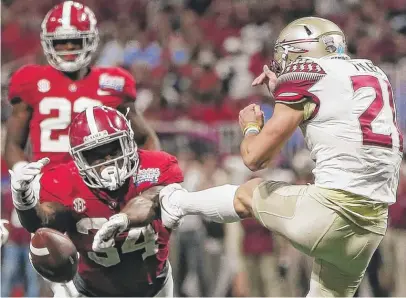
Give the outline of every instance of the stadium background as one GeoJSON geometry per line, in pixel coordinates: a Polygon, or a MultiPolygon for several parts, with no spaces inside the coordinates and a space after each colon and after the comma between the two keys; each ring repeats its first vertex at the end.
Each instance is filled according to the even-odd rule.
{"type": "MultiPolygon", "coordinates": [[[[253,174],[244,167],[238,155],[241,134],[236,120],[239,109],[252,102],[261,103],[267,117],[273,113],[264,88],[250,88],[251,81],[271,59],[273,44],[279,32],[288,22],[300,17],[313,15],[326,17],[340,25],[347,37],[350,56],[370,59],[385,70],[390,77],[396,97],[399,126],[406,133],[406,0],[176,0],[170,1],[148,0],[87,0],[83,2],[93,10],[98,20],[101,42],[94,64],[104,66],[121,65],[133,73],[137,83],[137,108],[142,111],[158,133],[165,150],[177,156],[185,174],[185,187],[190,190],[198,190],[226,183],[239,183],[255,175],[267,178],[299,183],[311,182],[313,164],[308,155],[300,132],[295,133],[271,169],[253,174]]],[[[189,217],[181,228],[173,235],[172,260],[175,276],[175,295],[180,296],[293,296],[305,294],[311,260],[297,252],[281,239],[251,221],[226,226],[206,222],[198,217],[189,217]]],[[[1,103],[2,143],[5,135],[5,122],[10,111],[7,99],[7,86],[10,75],[20,66],[31,63],[46,63],[39,41],[40,24],[47,11],[60,0],[3,0],[1,5],[1,75],[2,97],[1,103]]],[[[406,295],[406,165],[403,164],[398,203],[391,207],[390,229],[373,260],[359,292],[361,296],[406,295]]],[[[1,296],[42,295],[48,293],[40,278],[31,272],[27,256],[29,234],[22,232],[11,206],[7,168],[2,162],[2,218],[10,218],[12,223],[10,240],[3,249],[1,296]]]]}

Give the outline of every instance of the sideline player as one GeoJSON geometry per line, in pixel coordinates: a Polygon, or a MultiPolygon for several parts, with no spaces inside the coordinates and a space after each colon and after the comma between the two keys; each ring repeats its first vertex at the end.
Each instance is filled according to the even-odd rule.
{"type": "MultiPolygon", "coordinates": [[[[395,104],[390,83],[383,71],[368,60],[351,58],[347,55],[344,34],[336,24],[322,18],[308,17],[291,22],[280,34],[275,46],[273,73],[266,65],[262,74],[254,80],[253,86],[266,84],[274,99],[275,105],[273,116],[264,125],[262,112],[258,105],[250,105],[241,111],[239,120],[244,136],[240,150],[245,164],[252,170],[266,168],[298,126],[302,129],[307,144],[316,163],[314,185],[292,185],[276,181],[251,180],[240,186],[226,185],[197,192],[189,193],[178,185],[169,185],[160,192],[162,219],[165,226],[170,227],[176,225],[181,217],[188,214],[199,214],[218,222],[234,222],[252,216],[266,227],[286,237],[299,250],[313,257],[314,261],[308,296],[353,296],[361,281],[371,258],[386,232],[388,215],[388,205],[396,202],[396,193],[399,181],[399,168],[402,160],[403,138],[396,124],[395,104]]],[[[105,247],[111,234],[103,227],[95,238],[94,246],[105,247]]]]}
{"type": "MultiPolygon", "coordinates": [[[[149,217],[143,221],[142,227],[135,226],[119,213],[127,210],[151,208],[149,204],[165,185],[183,182],[183,176],[175,157],[161,151],[138,150],[129,121],[117,110],[103,106],[87,108],[73,120],[69,131],[70,153],[73,161],[50,168],[40,169],[50,161],[46,157],[26,165],[17,173],[11,172],[11,180],[13,200],[23,226],[32,233],[41,227],[50,227],[66,233],[75,245],[80,255],[78,274],[73,280],[75,295],[106,297],[113,296],[151,297],[157,295],[168,297],[173,295],[173,283],[168,257],[170,231],[163,226],[158,214],[149,213],[149,217]],[[117,245],[95,252],[92,248],[93,237],[98,229],[109,220],[119,224],[119,231],[114,239],[117,245]],[[149,198],[147,206],[138,197],[149,198]]],[[[67,283],[66,290],[72,291],[72,283],[67,283]]],[[[72,293],[59,293],[57,295],[72,295],[72,293]]]]}
{"type": "Polygon", "coordinates": [[[38,160],[44,157],[49,157],[52,165],[70,160],[68,152],[69,147],[68,132],[69,124],[75,116],[89,106],[107,105],[116,108],[128,116],[131,121],[137,143],[147,149],[159,149],[159,142],[155,133],[146,123],[142,116],[135,110],[134,101],[136,97],[135,80],[129,73],[120,67],[111,67],[103,68],[90,66],[91,61],[98,46],[99,38],[96,19],[92,11],[86,6],[73,1],[66,1],[57,5],[48,12],[42,23],[41,43],[49,65],[26,65],[15,72],[10,80],[9,91],[9,99],[14,108],[8,120],[5,150],[5,158],[10,169],[17,172],[28,163],[24,151],[29,136],[32,146],[32,160],[38,160]]]}

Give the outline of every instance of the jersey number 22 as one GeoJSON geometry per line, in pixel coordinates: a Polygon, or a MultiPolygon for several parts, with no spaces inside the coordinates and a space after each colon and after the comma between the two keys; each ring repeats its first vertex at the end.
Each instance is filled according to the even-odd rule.
{"type": "Polygon", "coordinates": [[[60,135],[57,139],[51,139],[51,134],[53,130],[64,130],[68,128],[72,118],[72,113],[79,113],[83,111],[88,107],[101,105],[101,102],[97,100],[85,97],[81,97],[74,101],[73,103],[66,98],[60,97],[44,97],[39,104],[39,113],[43,115],[49,115],[53,109],[58,111],[58,116],[42,120],[40,124],[41,131],[40,134],[40,148],[41,152],[68,152],[69,144],[69,139],[67,134],[60,135]]]}

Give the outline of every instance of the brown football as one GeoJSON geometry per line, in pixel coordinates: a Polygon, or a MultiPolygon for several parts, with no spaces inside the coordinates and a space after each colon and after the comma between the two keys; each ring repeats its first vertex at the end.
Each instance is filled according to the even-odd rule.
{"type": "Polygon", "coordinates": [[[47,228],[40,228],[35,233],[31,240],[29,257],[34,268],[40,275],[52,282],[64,283],[72,280],[77,271],[78,265],[78,256],[76,247],[68,237],[59,231],[47,228]]]}

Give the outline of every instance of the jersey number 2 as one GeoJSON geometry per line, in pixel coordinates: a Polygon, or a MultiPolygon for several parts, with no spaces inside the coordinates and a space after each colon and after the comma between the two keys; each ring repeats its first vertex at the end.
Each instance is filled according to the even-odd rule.
{"type": "Polygon", "coordinates": [[[51,134],[53,130],[63,130],[67,128],[71,122],[72,113],[79,113],[91,106],[97,106],[103,104],[99,101],[85,97],[81,97],[72,103],[67,98],[59,97],[44,97],[39,104],[39,113],[43,115],[49,115],[53,109],[58,111],[58,115],[59,116],[45,119],[40,123],[40,148],[41,152],[68,152],[69,144],[69,140],[68,135],[61,135],[56,139],[51,139],[51,134]]]}
{"type": "MultiPolygon", "coordinates": [[[[158,244],[156,243],[158,236],[151,225],[146,226],[148,227],[137,228],[133,228],[128,231],[128,235],[121,246],[121,253],[123,254],[132,252],[143,249],[145,250],[142,254],[142,258],[145,259],[150,256],[155,255],[158,251],[158,244]],[[141,235],[143,235],[143,241],[138,241],[141,235]]],[[[113,266],[121,262],[118,250],[116,247],[110,247],[99,253],[93,252],[94,251],[88,252],[88,257],[96,263],[105,267],[113,266]]],[[[109,221],[105,218],[82,218],[76,225],[78,232],[82,234],[88,234],[90,229],[100,229],[105,222],[109,221]]]]}
{"type": "Polygon", "coordinates": [[[356,92],[362,88],[373,88],[374,94],[366,97],[369,99],[374,96],[371,103],[359,117],[363,140],[363,144],[389,148],[393,148],[393,137],[392,133],[394,127],[397,131],[399,138],[399,147],[402,148],[403,141],[401,133],[396,124],[396,114],[394,101],[390,84],[386,81],[381,81],[387,86],[384,93],[382,89],[380,80],[374,76],[366,75],[360,75],[351,77],[354,92],[356,92]]]}

